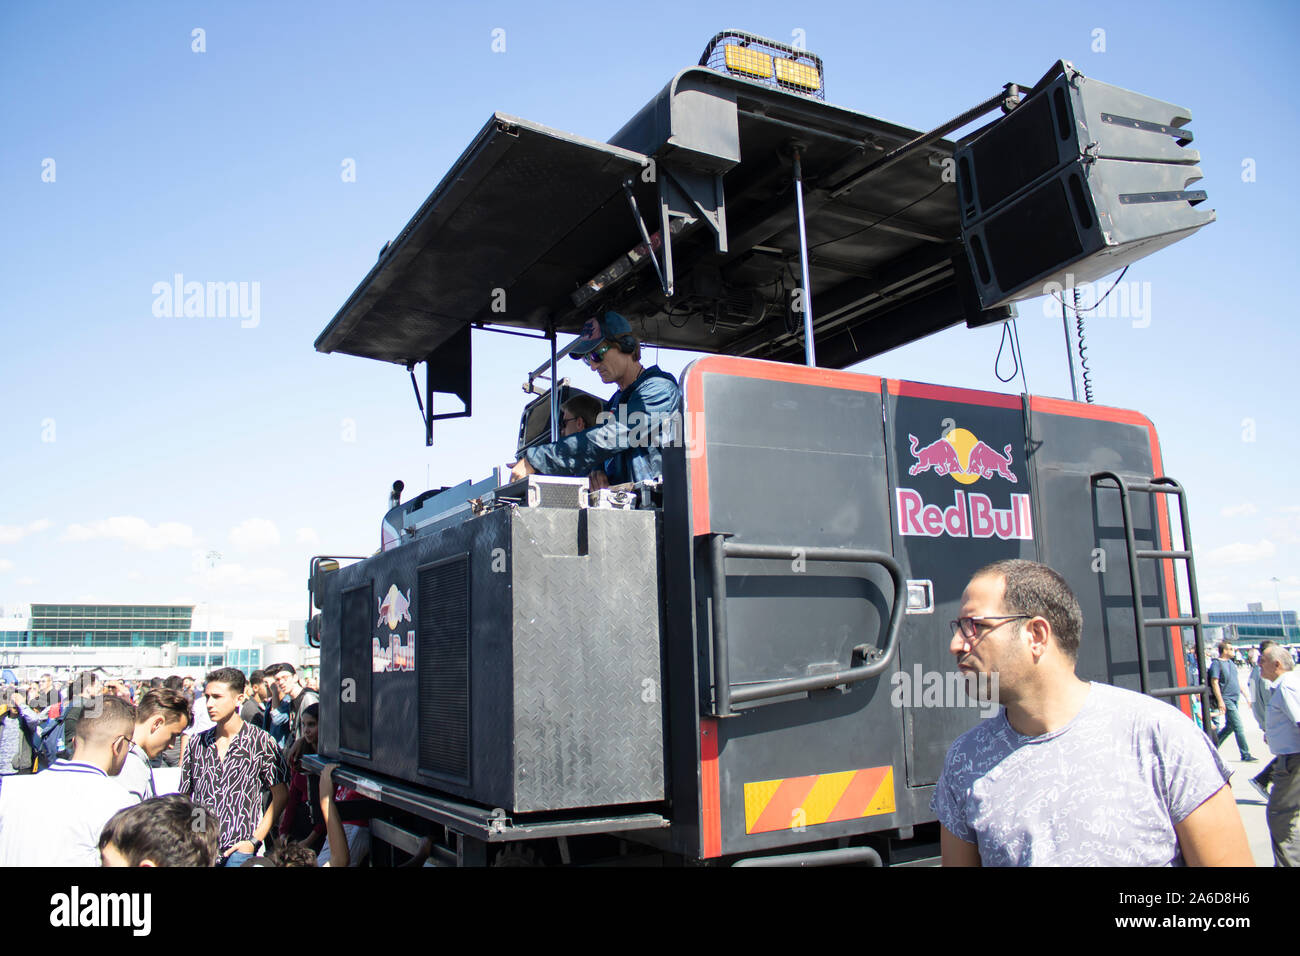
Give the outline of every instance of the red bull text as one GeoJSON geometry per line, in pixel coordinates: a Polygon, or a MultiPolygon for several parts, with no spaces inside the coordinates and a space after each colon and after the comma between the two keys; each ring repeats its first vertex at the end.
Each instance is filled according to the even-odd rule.
{"type": "Polygon", "coordinates": [[[953,504],[945,508],[932,504],[926,504],[920,493],[912,489],[899,487],[896,494],[899,534],[935,537],[946,535],[961,538],[997,538],[1005,540],[1030,540],[1034,537],[1029,495],[1011,494],[1009,509],[996,509],[988,495],[955,491],[953,504]]]}

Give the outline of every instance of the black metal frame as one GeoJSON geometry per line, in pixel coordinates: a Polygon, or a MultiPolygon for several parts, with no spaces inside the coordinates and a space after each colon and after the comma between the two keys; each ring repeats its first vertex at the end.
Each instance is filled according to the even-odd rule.
{"type": "MultiPolygon", "coordinates": [[[[438,795],[414,785],[366,773],[350,766],[338,766],[333,773],[334,780],[355,790],[362,796],[394,809],[410,813],[444,827],[460,836],[487,843],[498,843],[556,837],[668,828],[670,822],[658,812],[631,812],[623,814],[599,812],[586,817],[576,817],[572,814],[533,818],[517,823],[500,809],[492,809],[438,795]]],[[[318,755],[303,755],[303,768],[312,773],[321,773],[327,761],[318,755]]]]}
{"type": "Polygon", "coordinates": [[[414,363],[407,367],[425,428],[425,446],[432,446],[432,427],[434,421],[472,416],[471,359],[471,326],[467,324],[425,359],[426,375],[425,397],[423,401],[415,376],[414,363]],[[464,406],[463,411],[433,414],[432,397],[436,390],[435,381],[438,377],[452,379],[450,388],[442,390],[460,398],[464,406]]]}
{"type": "Polygon", "coordinates": [[[365,560],[365,556],[314,555],[310,558],[309,567],[308,590],[308,643],[311,647],[320,648],[319,634],[312,635],[311,622],[319,616],[315,613],[316,603],[316,597],[314,588],[320,563],[324,561],[365,560]]]}
{"type": "MultiPolygon", "coordinates": [[[[1160,699],[1195,694],[1202,697],[1202,723],[1207,733],[1213,732],[1210,717],[1210,689],[1206,677],[1199,597],[1195,570],[1185,492],[1177,481],[1163,476],[1153,478],[1148,481],[1127,482],[1112,470],[1092,474],[1090,480],[1093,487],[1107,487],[1102,482],[1111,481],[1119,491],[1123,518],[1139,661],[1139,686],[1143,693],[1160,699]],[[1199,676],[1203,683],[1185,688],[1164,688],[1152,690],[1149,686],[1149,673],[1145,635],[1147,627],[1188,627],[1193,630],[1199,676]],[[1140,584],[1137,561],[1144,558],[1159,560],[1186,560],[1191,617],[1145,618],[1142,608],[1140,584]],[[1183,550],[1139,549],[1136,541],[1129,494],[1138,493],[1174,495],[1178,500],[1182,534],[1183,550]]],[[[1177,593],[1171,596],[1177,609],[1177,593]]],[[[1153,498],[1153,524],[1155,512],[1155,502],[1153,498]]]]}
{"type": "MultiPolygon", "coordinates": [[[[891,665],[897,646],[897,639],[906,608],[906,586],[901,567],[891,554],[876,551],[819,547],[800,547],[731,543],[726,540],[732,535],[724,532],[710,534],[712,589],[712,610],[715,693],[711,715],[718,717],[734,716],[733,703],[746,703],[854,683],[877,676],[891,665]],[[886,645],[874,662],[827,674],[803,678],[789,678],[733,690],[729,680],[726,598],[726,557],[786,560],[796,557],[809,561],[844,562],[879,564],[887,570],[894,584],[894,596],[890,618],[886,632],[886,645]]],[[[854,648],[855,656],[871,657],[872,646],[864,644],[854,648]]]]}
{"type": "MultiPolygon", "coordinates": [[[[808,50],[745,31],[725,30],[714,35],[705,48],[697,65],[711,69],[719,69],[710,62],[715,50],[720,43],[727,40],[738,41],[737,45],[748,47],[752,45],[769,48],[785,54],[794,61],[811,61],[817,72],[820,86],[816,91],[794,90],[802,95],[811,96],[823,101],[826,99],[824,63],[822,59],[808,50]]],[[[789,89],[789,87],[777,80],[774,75],[771,85],[776,88],[789,89]]],[[[746,75],[744,79],[762,82],[746,75]]],[[[729,70],[726,75],[732,75],[729,70]]]]}

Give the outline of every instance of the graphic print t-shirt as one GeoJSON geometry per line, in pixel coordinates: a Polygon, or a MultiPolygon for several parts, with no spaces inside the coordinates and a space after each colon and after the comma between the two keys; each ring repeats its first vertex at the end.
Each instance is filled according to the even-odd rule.
{"type": "Polygon", "coordinates": [[[984,866],[1169,866],[1183,863],[1174,827],[1221,788],[1231,775],[1203,731],[1173,706],[1148,696],[1093,682],[1082,709],[1064,728],[1036,737],[1021,736],[1008,723],[1005,710],[963,735],[951,746],[931,805],[942,825],[960,839],[977,845],[984,866]]]}
{"type": "Polygon", "coordinates": [[[218,754],[215,727],[193,736],[185,747],[179,793],[187,795],[219,820],[221,829],[220,846],[222,852],[239,842],[250,840],[263,813],[262,793],[277,784],[288,784],[289,767],[281,750],[265,731],[245,723],[231,741],[223,760],[218,754]]]}

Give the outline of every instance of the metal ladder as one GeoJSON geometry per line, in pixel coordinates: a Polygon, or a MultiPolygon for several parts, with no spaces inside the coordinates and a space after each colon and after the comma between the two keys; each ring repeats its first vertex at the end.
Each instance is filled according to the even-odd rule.
{"type": "MultiPolygon", "coordinates": [[[[1196,694],[1202,698],[1202,724],[1208,735],[1214,733],[1210,714],[1211,689],[1206,679],[1206,667],[1202,637],[1202,622],[1185,492],[1179,482],[1167,477],[1154,477],[1146,481],[1126,481],[1114,471],[1103,471],[1091,475],[1092,487],[1110,487],[1102,482],[1112,482],[1120,494],[1138,649],[1140,690],[1153,697],[1165,698],[1196,694]],[[1188,627],[1193,630],[1198,671],[1202,683],[1191,687],[1150,689],[1145,630],[1151,627],[1188,627]],[[1142,597],[1137,563],[1139,559],[1186,560],[1191,617],[1145,618],[1142,606],[1142,597]],[[1134,493],[1174,495],[1177,499],[1182,530],[1182,550],[1139,549],[1136,542],[1130,496],[1134,493]]],[[[1156,521],[1157,502],[1152,498],[1153,529],[1156,521]]],[[[1175,591],[1171,598],[1177,611],[1177,594],[1175,577],[1175,591]]]]}

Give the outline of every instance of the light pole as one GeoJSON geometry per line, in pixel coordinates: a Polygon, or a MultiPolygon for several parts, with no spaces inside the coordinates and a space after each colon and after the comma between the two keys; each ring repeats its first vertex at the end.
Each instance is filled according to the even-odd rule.
{"type": "Polygon", "coordinates": [[[1279,622],[1281,632],[1279,643],[1286,643],[1285,624],[1280,599],[1279,582],[1279,578],[1275,576],[1270,579],[1274,583],[1275,593],[1275,597],[1278,606],[1279,622]]]}
{"type": "MultiPolygon", "coordinates": [[[[205,668],[211,664],[211,625],[212,609],[210,599],[207,603],[205,646],[204,654],[205,668]]],[[[223,559],[221,553],[214,550],[209,550],[206,556],[209,570],[215,569],[216,565],[223,559]]],[[[207,581],[209,599],[211,595],[211,582],[210,577],[207,581]]]]}

